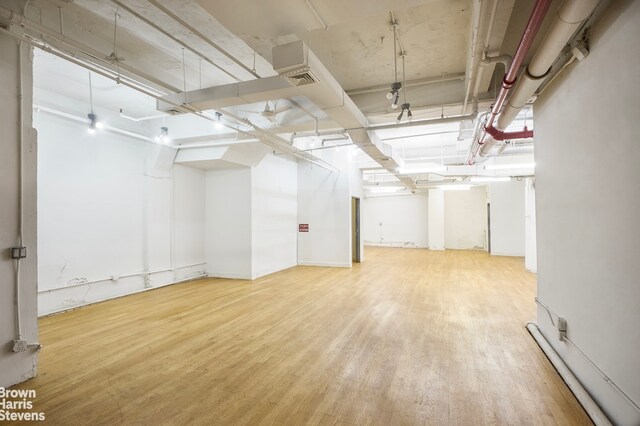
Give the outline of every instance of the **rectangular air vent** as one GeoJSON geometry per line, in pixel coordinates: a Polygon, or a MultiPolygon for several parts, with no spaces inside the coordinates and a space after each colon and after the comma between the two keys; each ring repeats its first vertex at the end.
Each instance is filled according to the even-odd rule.
{"type": "Polygon", "coordinates": [[[318,80],[308,68],[301,69],[282,74],[282,77],[286,78],[293,86],[301,86],[318,82],[318,80]]]}

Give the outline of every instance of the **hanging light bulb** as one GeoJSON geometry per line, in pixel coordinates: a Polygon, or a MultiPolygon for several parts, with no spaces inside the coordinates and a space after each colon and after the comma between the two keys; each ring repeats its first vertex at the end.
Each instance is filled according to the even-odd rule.
{"type": "Polygon", "coordinates": [[[390,100],[394,97],[394,93],[395,92],[391,91],[387,93],[386,96],[387,99],[390,100]]]}
{"type": "Polygon", "coordinates": [[[161,127],[160,129],[160,133],[159,135],[155,137],[156,142],[159,142],[167,144],[171,142],[171,139],[168,134],[168,127],[161,127]]]}
{"type": "Polygon", "coordinates": [[[97,131],[95,130],[103,128],[103,125],[98,119],[94,112],[93,107],[92,83],[91,78],[91,73],[89,70],[89,87],[90,103],[91,111],[88,115],[89,121],[89,126],[88,133],[93,134],[97,131]]]}
{"type": "Polygon", "coordinates": [[[96,129],[99,129],[103,127],[102,123],[98,121],[97,116],[92,112],[88,114],[89,122],[89,128],[88,130],[90,134],[94,134],[96,131],[96,129]]]}
{"type": "Polygon", "coordinates": [[[223,124],[221,119],[222,115],[222,113],[218,112],[216,112],[216,120],[218,120],[214,122],[214,128],[218,130],[220,130],[223,128],[223,124]]]}
{"type": "Polygon", "coordinates": [[[405,111],[407,111],[407,116],[410,122],[412,119],[412,113],[410,109],[410,104],[408,103],[403,103],[401,107],[401,113],[398,115],[397,120],[399,122],[401,121],[404,115],[405,111]]]}
{"type": "Polygon", "coordinates": [[[399,104],[399,93],[396,93],[395,98],[391,106],[392,109],[397,109],[399,104]]]}

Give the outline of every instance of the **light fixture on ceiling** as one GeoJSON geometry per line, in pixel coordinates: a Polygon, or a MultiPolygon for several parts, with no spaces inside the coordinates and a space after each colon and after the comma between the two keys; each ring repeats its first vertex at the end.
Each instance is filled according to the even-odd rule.
{"type": "Polygon", "coordinates": [[[216,119],[216,121],[214,121],[214,126],[217,130],[221,130],[223,128],[222,117],[222,113],[218,112],[215,113],[216,119]]]}
{"type": "Polygon", "coordinates": [[[383,187],[365,188],[367,189],[372,193],[388,193],[397,192],[404,189],[404,187],[392,186],[385,186],[387,187],[383,187]]]}
{"type": "Polygon", "coordinates": [[[91,110],[89,114],[87,115],[89,119],[89,125],[88,132],[93,135],[97,129],[103,128],[103,123],[100,122],[93,109],[92,85],[91,75],[91,71],[89,71],[89,82],[90,106],[91,110]]]}
{"type": "Polygon", "coordinates": [[[159,142],[167,144],[170,143],[171,139],[168,133],[168,127],[161,127],[160,129],[160,133],[159,135],[155,137],[156,142],[159,142]]]}
{"type": "Polygon", "coordinates": [[[535,163],[515,163],[511,164],[498,164],[488,165],[484,166],[485,170],[501,170],[520,169],[524,169],[535,168],[535,163]]]}
{"type": "Polygon", "coordinates": [[[401,111],[397,118],[397,120],[399,123],[402,119],[404,115],[405,111],[407,111],[407,117],[409,121],[412,121],[412,114],[409,103],[403,103],[401,107],[401,111]]]}
{"type": "Polygon", "coordinates": [[[398,82],[394,82],[391,87],[391,91],[387,93],[387,99],[392,100],[390,99],[394,99],[391,105],[392,109],[397,109],[399,102],[400,91],[402,90],[402,83],[398,82]]]}
{"type": "Polygon", "coordinates": [[[454,185],[442,185],[438,186],[438,188],[444,191],[466,191],[471,189],[471,185],[460,185],[456,184],[454,185]]]}
{"type": "Polygon", "coordinates": [[[435,166],[429,166],[414,168],[405,168],[403,167],[398,169],[399,174],[412,174],[431,173],[435,173],[440,172],[447,171],[447,166],[441,165],[437,165],[435,166]]]}
{"type": "MultiPolygon", "coordinates": [[[[395,110],[399,105],[400,92],[403,88],[403,84],[398,81],[397,52],[397,45],[398,41],[397,36],[397,29],[399,26],[398,21],[394,19],[392,14],[392,19],[391,24],[394,35],[393,37],[394,49],[394,82],[391,86],[391,90],[386,94],[387,99],[392,100],[391,108],[395,110]]],[[[401,51],[401,55],[403,55],[405,51],[401,51]]]]}
{"type": "Polygon", "coordinates": [[[474,176],[469,179],[470,182],[475,183],[482,183],[503,182],[507,182],[511,181],[511,177],[507,176],[494,177],[490,176],[474,176]]]}

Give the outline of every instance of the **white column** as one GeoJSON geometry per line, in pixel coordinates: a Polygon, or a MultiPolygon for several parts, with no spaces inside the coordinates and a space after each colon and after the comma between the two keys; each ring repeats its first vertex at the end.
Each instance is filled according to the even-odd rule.
{"type": "Polygon", "coordinates": [[[429,249],[434,250],[444,250],[444,231],[445,227],[444,218],[444,192],[440,189],[429,189],[428,208],[428,237],[429,249]]]}

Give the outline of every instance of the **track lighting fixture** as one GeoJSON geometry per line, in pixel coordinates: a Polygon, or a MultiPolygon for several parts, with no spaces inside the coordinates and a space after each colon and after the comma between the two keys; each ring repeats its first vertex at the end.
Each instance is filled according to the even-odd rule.
{"type": "Polygon", "coordinates": [[[412,114],[409,103],[403,103],[401,107],[401,111],[397,118],[397,120],[399,123],[402,119],[404,115],[405,111],[407,111],[407,117],[410,122],[412,119],[412,114]]]}
{"type": "Polygon", "coordinates": [[[216,117],[216,121],[214,123],[214,127],[219,130],[220,130],[223,128],[222,117],[222,113],[218,112],[215,113],[216,117]]]}
{"type": "MultiPolygon", "coordinates": [[[[406,85],[405,68],[405,58],[407,53],[403,48],[398,35],[399,24],[391,13],[391,25],[394,35],[394,77],[395,81],[391,86],[391,90],[385,95],[389,100],[393,99],[391,106],[392,110],[396,110],[400,104],[400,93],[406,85]],[[397,59],[399,55],[402,59],[402,82],[398,81],[398,68],[397,59]],[[399,45],[400,51],[398,56],[397,48],[399,45]]],[[[410,109],[410,105],[406,99],[406,88],[403,92],[403,98],[404,102],[401,107],[401,111],[397,118],[398,122],[402,120],[406,110],[407,114],[407,118],[411,121],[412,117],[412,113],[410,109]]]]}
{"type": "Polygon", "coordinates": [[[99,121],[98,120],[97,116],[92,112],[88,114],[89,122],[90,120],[89,126],[89,130],[88,128],[89,133],[93,134],[95,133],[97,129],[99,129],[103,128],[103,124],[99,121]]]}
{"type": "Polygon", "coordinates": [[[399,94],[402,89],[402,83],[398,82],[394,82],[391,86],[391,90],[386,95],[389,100],[393,99],[392,106],[391,104],[392,109],[397,109],[397,108],[399,104],[399,94]]]}
{"type": "Polygon", "coordinates": [[[163,143],[168,144],[171,140],[168,134],[168,127],[161,127],[160,129],[160,133],[159,135],[155,137],[156,142],[159,142],[163,143]]]}
{"type": "Polygon", "coordinates": [[[92,86],[91,76],[91,72],[89,72],[89,83],[90,101],[90,105],[91,111],[88,115],[89,121],[89,127],[88,132],[93,135],[97,129],[103,128],[103,124],[99,121],[93,109],[92,86]]]}

